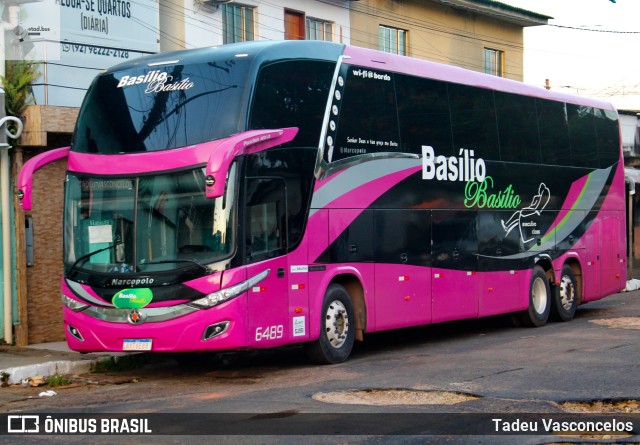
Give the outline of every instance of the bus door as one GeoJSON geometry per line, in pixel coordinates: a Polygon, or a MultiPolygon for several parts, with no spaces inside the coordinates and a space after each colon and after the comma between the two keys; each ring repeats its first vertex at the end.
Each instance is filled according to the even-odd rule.
{"type": "Polygon", "coordinates": [[[438,322],[477,317],[479,304],[478,249],[477,224],[477,212],[464,210],[432,210],[432,322],[438,322]]]}
{"type": "Polygon", "coordinates": [[[623,278],[625,274],[624,268],[626,267],[624,261],[625,250],[623,228],[621,218],[625,217],[615,212],[601,212],[595,216],[586,233],[586,239],[585,260],[582,267],[585,267],[583,293],[583,301],[589,301],[609,294],[618,292],[624,287],[623,278]]]}
{"type": "Polygon", "coordinates": [[[524,251],[524,246],[520,235],[520,231],[516,228],[511,229],[505,222],[509,221],[513,214],[512,210],[486,210],[479,212],[478,219],[479,270],[482,274],[479,295],[479,316],[487,316],[521,309],[523,304],[528,304],[528,294],[524,286],[522,270],[526,268],[526,259],[516,259],[518,255],[524,251]],[[527,299],[523,300],[525,294],[527,299]]]}
{"type": "Polygon", "coordinates": [[[585,235],[585,260],[582,264],[583,268],[583,301],[588,301],[593,299],[600,295],[601,283],[601,221],[594,218],[585,235]]]}
{"type": "Polygon", "coordinates": [[[250,347],[262,348],[279,345],[289,336],[288,313],[288,262],[286,254],[286,205],[285,182],[279,178],[248,178],[246,182],[245,235],[245,256],[247,264],[247,277],[251,278],[269,269],[268,276],[248,291],[248,343],[250,347]]]}
{"type": "Polygon", "coordinates": [[[622,234],[621,215],[614,212],[600,212],[604,214],[601,229],[602,237],[601,250],[602,268],[601,279],[602,295],[606,295],[618,292],[624,287],[621,277],[624,277],[624,270],[625,266],[624,261],[625,254],[624,235],[622,234]]]}
{"type": "Polygon", "coordinates": [[[420,209],[375,210],[374,227],[375,265],[375,300],[376,328],[382,330],[431,323],[431,277],[428,269],[431,247],[431,214],[429,210],[420,209]]]}

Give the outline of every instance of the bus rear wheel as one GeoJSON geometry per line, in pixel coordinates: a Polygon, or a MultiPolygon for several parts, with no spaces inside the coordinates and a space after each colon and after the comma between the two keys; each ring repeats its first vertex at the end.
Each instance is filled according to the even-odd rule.
{"type": "Polygon", "coordinates": [[[573,319],[577,308],[577,302],[578,298],[577,291],[577,284],[573,270],[569,265],[565,264],[562,269],[561,277],[557,286],[555,286],[553,297],[553,302],[551,310],[551,319],[565,322],[573,319]]]}
{"type": "Polygon", "coordinates": [[[540,266],[536,265],[533,270],[529,288],[529,305],[528,309],[520,314],[520,322],[524,325],[530,327],[539,327],[546,324],[550,314],[551,304],[551,294],[550,285],[544,269],[540,266]]]}
{"type": "Polygon", "coordinates": [[[355,319],[354,310],[348,293],[342,285],[334,283],[328,287],[324,297],[320,323],[320,336],[318,340],[307,347],[307,354],[313,362],[321,364],[334,364],[341,363],[347,360],[352,350],[355,339],[355,325],[351,326],[355,319]]]}

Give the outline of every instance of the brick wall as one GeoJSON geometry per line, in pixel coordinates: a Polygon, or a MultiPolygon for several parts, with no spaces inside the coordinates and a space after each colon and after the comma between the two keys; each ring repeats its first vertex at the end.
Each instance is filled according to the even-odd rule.
{"type": "Polygon", "coordinates": [[[33,219],[34,241],[34,266],[27,268],[27,292],[28,338],[30,344],[65,340],[61,301],[60,282],[63,272],[62,257],[63,184],[67,162],[66,158],[41,168],[35,173],[33,184],[33,210],[29,212],[33,219]]]}

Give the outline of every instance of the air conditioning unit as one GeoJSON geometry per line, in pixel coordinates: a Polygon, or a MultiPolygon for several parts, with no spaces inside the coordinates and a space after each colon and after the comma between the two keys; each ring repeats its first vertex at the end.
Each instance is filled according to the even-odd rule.
{"type": "Polygon", "coordinates": [[[234,0],[194,0],[197,4],[210,9],[217,10],[221,4],[228,3],[230,3],[234,0]]]}

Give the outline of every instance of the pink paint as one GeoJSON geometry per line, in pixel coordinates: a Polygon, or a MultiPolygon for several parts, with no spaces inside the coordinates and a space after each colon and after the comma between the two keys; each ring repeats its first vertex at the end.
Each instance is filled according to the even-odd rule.
{"type": "Polygon", "coordinates": [[[20,206],[25,210],[32,210],[32,192],[33,176],[36,171],[48,164],[64,158],[68,156],[70,152],[70,147],[57,148],[59,149],[50,150],[35,156],[25,163],[19,173],[17,186],[20,196],[20,206]]]}

